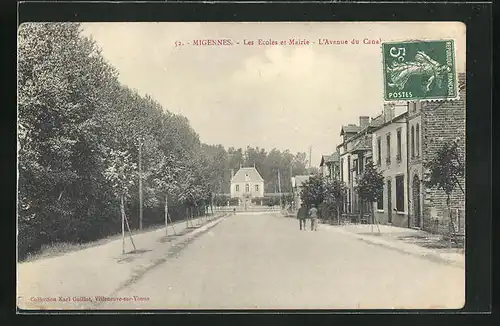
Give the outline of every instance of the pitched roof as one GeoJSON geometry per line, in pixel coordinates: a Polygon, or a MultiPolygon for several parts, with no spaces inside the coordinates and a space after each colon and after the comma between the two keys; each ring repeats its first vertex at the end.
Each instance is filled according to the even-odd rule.
{"type": "Polygon", "coordinates": [[[340,161],[340,157],[339,153],[335,152],[334,153],[330,155],[329,162],[338,162],[340,161]]]}
{"type": "Polygon", "coordinates": [[[320,166],[323,166],[327,161],[328,163],[329,159],[330,155],[322,155],[321,162],[320,161],[320,166]]]}
{"type": "Polygon", "coordinates": [[[309,180],[310,176],[308,175],[298,175],[294,177],[295,179],[295,187],[297,187],[297,188],[302,186],[302,184],[308,180],[309,180]]]}
{"type": "Polygon", "coordinates": [[[372,150],[371,139],[371,134],[369,134],[367,135],[356,142],[350,152],[370,151],[372,150]]]}
{"type": "Polygon", "coordinates": [[[342,136],[345,133],[356,133],[363,129],[362,127],[354,125],[345,125],[347,126],[342,126],[340,135],[342,136]]]}
{"type": "Polygon", "coordinates": [[[322,166],[327,163],[336,162],[337,162],[340,160],[339,155],[337,152],[332,153],[334,154],[328,155],[322,155],[322,159],[320,165],[321,166],[322,166]]]}
{"type": "Polygon", "coordinates": [[[409,113],[406,111],[386,121],[382,118],[380,122],[378,125],[373,127],[372,130],[373,132],[383,128],[384,127],[391,124],[400,119],[406,116],[409,113]]]}
{"type": "Polygon", "coordinates": [[[377,127],[384,123],[384,118],[383,114],[380,114],[380,115],[372,119],[370,123],[370,127],[377,127]]]}
{"type": "Polygon", "coordinates": [[[264,180],[257,170],[253,167],[246,167],[244,168],[240,168],[235,174],[231,180],[231,182],[244,182],[249,181],[253,182],[258,181],[264,181],[264,180]]]}

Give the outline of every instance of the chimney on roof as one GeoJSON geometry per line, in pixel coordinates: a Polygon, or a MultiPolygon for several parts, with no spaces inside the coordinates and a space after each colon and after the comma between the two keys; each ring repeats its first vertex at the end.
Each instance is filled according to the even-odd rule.
{"type": "Polygon", "coordinates": [[[234,176],[234,169],[231,169],[231,180],[234,176]]]}
{"type": "Polygon", "coordinates": [[[384,122],[386,122],[392,120],[394,117],[394,113],[395,109],[394,104],[391,104],[387,103],[385,104],[384,105],[384,113],[383,111],[384,117],[384,122]]]}
{"type": "Polygon", "coordinates": [[[359,123],[360,127],[364,128],[368,126],[370,121],[370,117],[368,116],[360,116],[359,119],[359,123]]]}

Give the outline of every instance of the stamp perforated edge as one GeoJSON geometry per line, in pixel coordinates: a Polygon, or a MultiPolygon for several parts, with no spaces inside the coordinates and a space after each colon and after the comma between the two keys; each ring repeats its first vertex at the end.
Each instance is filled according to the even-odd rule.
{"type": "Polygon", "coordinates": [[[453,38],[449,38],[437,39],[433,38],[431,39],[416,39],[394,40],[390,40],[384,41],[380,44],[380,48],[382,55],[382,71],[383,85],[382,89],[383,95],[383,103],[386,104],[396,103],[417,102],[448,102],[457,101],[461,99],[460,94],[460,88],[458,72],[456,68],[456,50],[455,45],[457,40],[453,38]],[[432,42],[434,41],[453,41],[454,45],[453,50],[453,57],[455,68],[454,74],[455,76],[455,82],[456,96],[452,97],[440,97],[420,99],[419,98],[411,99],[399,99],[389,100],[385,98],[386,77],[385,74],[385,61],[383,57],[382,49],[384,44],[398,44],[403,43],[426,42],[432,42]]]}

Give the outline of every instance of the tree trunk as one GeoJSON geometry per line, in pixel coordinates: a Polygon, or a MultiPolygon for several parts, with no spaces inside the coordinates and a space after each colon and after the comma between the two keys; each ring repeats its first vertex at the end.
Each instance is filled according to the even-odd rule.
{"type": "Polygon", "coordinates": [[[340,207],[341,206],[337,205],[337,215],[338,225],[340,225],[340,207]]]}
{"type": "Polygon", "coordinates": [[[124,195],[122,194],[121,196],[121,200],[120,207],[122,219],[122,254],[126,253],[125,252],[125,219],[124,200],[124,195]]]}
{"type": "Polygon", "coordinates": [[[165,214],[165,229],[166,227],[165,233],[166,231],[165,235],[168,236],[168,203],[167,198],[168,200],[168,195],[165,195],[165,208],[164,206],[165,214]]]}
{"type": "Polygon", "coordinates": [[[447,205],[450,222],[449,227],[449,247],[453,246],[452,245],[452,241],[454,230],[454,226],[453,219],[451,211],[450,202],[450,198],[451,194],[447,194],[447,205]]]}
{"type": "Polygon", "coordinates": [[[125,220],[128,232],[129,232],[129,236],[133,247],[135,252],[136,248],[135,243],[134,243],[131,231],[128,221],[128,220],[125,215],[125,220]]]}
{"type": "Polygon", "coordinates": [[[374,223],[377,227],[378,232],[380,235],[380,230],[378,220],[375,219],[374,209],[373,207],[373,203],[371,206],[370,212],[371,210],[371,215],[372,223],[374,223]]]}
{"type": "Polygon", "coordinates": [[[360,203],[359,208],[360,213],[359,214],[359,223],[362,224],[363,214],[363,201],[361,200],[357,203],[360,203]]]}

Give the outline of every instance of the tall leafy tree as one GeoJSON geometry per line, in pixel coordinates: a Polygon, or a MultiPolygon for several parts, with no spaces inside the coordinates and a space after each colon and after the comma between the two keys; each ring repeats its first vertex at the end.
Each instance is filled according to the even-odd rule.
{"type": "MultiPolygon", "coordinates": [[[[336,212],[337,222],[340,223],[340,218],[341,210],[343,206],[344,202],[344,197],[346,190],[346,186],[342,181],[335,179],[331,180],[325,180],[324,189],[324,200],[326,207],[330,212],[332,211],[336,212]]],[[[331,215],[328,216],[332,217],[331,215]]]]}
{"type": "Polygon", "coordinates": [[[324,190],[324,186],[325,186],[323,178],[320,176],[312,176],[302,185],[302,191],[300,194],[301,199],[304,204],[309,207],[313,205],[319,206],[324,200],[325,191],[324,190]]]}
{"type": "MultiPolygon", "coordinates": [[[[363,173],[358,176],[357,180],[357,184],[355,188],[358,194],[360,200],[362,204],[361,207],[367,206],[371,208],[370,209],[372,220],[372,225],[375,220],[373,205],[383,194],[384,178],[381,172],[374,167],[373,162],[368,162],[365,166],[363,173]]],[[[363,210],[361,210],[360,214],[363,214],[363,210]]]]}
{"type": "Polygon", "coordinates": [[[458,139],[454,141],[445,142],[438,149],[431,161],[426,164],[426,168],[430,170],[430,174],[429,179],[425,181],[428,186],[443,190],[446,195],[446,202],[449,214],[450,224],[450,231],[452,234],[455,228],[451,211],[451,197],[454,191],[458,189],[465,195],[465,191],[462,187],[461,182],[463,182],[465,174],[465,164],[459,149],[458,139]]]}

